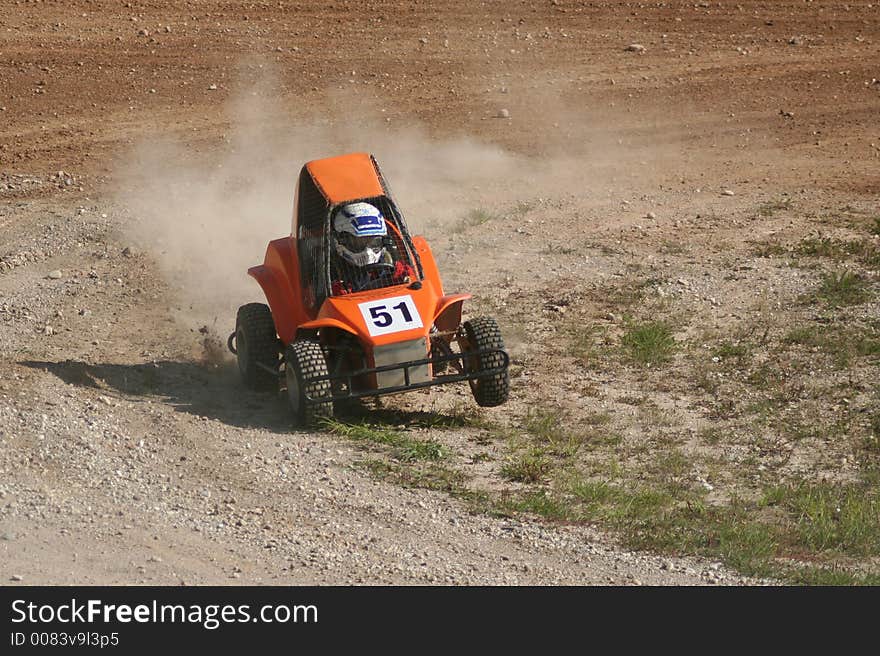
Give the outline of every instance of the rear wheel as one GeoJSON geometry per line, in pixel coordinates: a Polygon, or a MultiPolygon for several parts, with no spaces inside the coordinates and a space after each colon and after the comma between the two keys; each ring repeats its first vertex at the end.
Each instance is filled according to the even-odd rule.
{"type": "MultiPolygon", "coordinates": [[[[489,370],[503,366],[505,362],[504,356],[499,352],[468,356],[466,352],[488,349],[504,350],[504,344],[499,327],[492,317],[482,317],[464,322],[463,327],[466,339],[465,358],[468,371],[478,371],[489,370]]],[[[471,391],[478,405],[485,407],[497,406],[506,402],[509,395],[509,376],[506,368],[502,372],[469,380],[471,391]]]]}
{"type": "Polygon", "coordinates": [[[285,352],[285,373],[289,403],[296,419],[303,427],[314,428],[324,419],[333,418],[333,401],[313,401],[306,398],[318,399],[329,396],[331,392],[330,380],[310,381],[316,377],[328,375],[327,362],[321,345],[316,341],[300,339],[290,343],[285,352]]]}
{"type": "Polygon", "coordinates": [[[251,389],[260,390],[277,389],[278,383],[277,373],[279,356],[279,342],[269,306],[259,303],[251,303],[240,307],[237,314],[235,338],[235,347],[240,374],[245,385],[251,389]]]}

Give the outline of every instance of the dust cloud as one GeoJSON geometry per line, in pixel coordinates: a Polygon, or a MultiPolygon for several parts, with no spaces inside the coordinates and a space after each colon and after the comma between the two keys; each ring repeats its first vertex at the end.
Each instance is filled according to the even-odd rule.
{"type": "Polygon", "coordinates": [[[300,169],[308,160],[361,150],[375,154],[413,233],[436,233],[444,223],[474,207],[475,198],[496,179],[509,180],[521,165],[518,158],[495,146],[467,139],[437,141],[416,125],[390,129],[379,116],[359,114],[357,123],[324,118],[284,125],[267,109],[237,103],[231,108],[230,129],[220,146],[202,154],[182,141],[155,138],[137,145],[126,159],[126,167],[120,174],[117,200],[128,212],[123,228],[128,238],[154,258],[172,290],[188,325],[227,325],[240,304],[263,298],[257,283],[245,274],[248,267],[261,263],[268,241],[290,234],[296,183],[300,169]]]}
{"type": "Polygon", "coordinates": [[[236,97],[226,109],[228,126],[221,142],[208,146],[157,136],[136,145],[126,159],[127,165],[119,174],[118,202],[128,211],[124,227],[127,237],[154,258],[174,295],[178,319],[191,328],[204,325],[222,335],[232,329],[237,306],[264,298],[258,284],[245,273],[248,267],[261,263],[268,241],[290,234],[296,183],[301,166],[308,160],[361,150],[375,155],[413,234],[425,234],[429,239],[474,208],[512,206],[520,199],[558,194],[574,189],[588,195],[605,188],[621,170],[618,160],[620,148],[614,147],[614,136],[603,124],[585,119],[585,114],[539,107],[529,125],[537,131],[545,130],[558,141],[554,152],[528,156],[471,137],[438,138],[416,123],[387,122],[380,107],[359,96],[356,113],[339,109],[353,106],[351,96],[330,95],[311,119],[292,118],[269,100],[265,81],[236,97]],[[560,122],[577,133],[576,137],[552,131],[560,122]]]}

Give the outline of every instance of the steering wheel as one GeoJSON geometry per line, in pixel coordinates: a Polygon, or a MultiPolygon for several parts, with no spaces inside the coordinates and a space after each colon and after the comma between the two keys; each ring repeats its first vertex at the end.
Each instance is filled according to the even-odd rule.
{"type": "Polygon", "coordinates": [[[382,262],[378,262],[363,266],[364,277],[363,281],[357,287],[356,291],[362,291],[371,287],[371,286],[384,278],[391,278],[395,268],[394,264],[382,262]]]}

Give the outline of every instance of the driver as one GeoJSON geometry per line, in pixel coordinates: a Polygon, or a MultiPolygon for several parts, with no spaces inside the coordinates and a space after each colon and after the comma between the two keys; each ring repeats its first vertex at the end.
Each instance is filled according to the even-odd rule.
{"type": "Polygon", "coordinates": [[[414,278],[414,269],[402,260],[395,261],[387,245],[387,227],[384,217],[376,207],[366,202],[344,204],[336,210],[333,219],[334,250],[338,257],[332,259],[332,295],[346,294],[363,290],[372,286],[380,287],[385,285],[375,282],[384,276],[391,279],[384,284],[399,284],[408,282],[414,278]]]}

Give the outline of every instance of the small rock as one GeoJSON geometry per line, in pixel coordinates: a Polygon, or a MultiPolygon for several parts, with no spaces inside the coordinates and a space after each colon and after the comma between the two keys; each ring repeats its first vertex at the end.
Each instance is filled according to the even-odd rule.
{"type": "Polygon", "coordinates": [[[509,118],[510,114],[508,109],[502,108],[497,112],[496,117],[499,118],[509,118]]]}
{"type": "Polygon", "coordinates": [[[637,43],[633,43],[626,46],[625,51],[632,52],[642,53],[646,50],[645,46],[637,43]]]}
{"type": "Polygon", "coordinates": [[[648,212],[645,216],[645,218],[653,220],[654,219],[656,219],[656,214],[653,212],[648,212]]]}
{"type": "Polygon", "coordinates": [[[726,189],[721,192],[721,194],[724,196],[734,196],[735,194],[732,190],[726,189]]]}
{"type": "Polygon", "coordinates": [[[428,40],[427,38],[423,37],[419,39],[419,43],[423,44],[427,44],[428,40]]]}
{"type": "Polygon", "coordinates": [[[217,90],[217,88],[218,88],[216,84],[212,84],[206,89],[211,90],[217,90]]]}
{"type": "Polygon", "coordinates": [[[135,249],[131,247],[125,247],[121,252],[122,255],[126,257],[133,257],[136,253],[135,249]]]}
{"type": "Polygon", "coordinates": [[[12,581],[16,581],[18,582],[23,581],[23,576],[16,574],[15,574],[10,577],[11,582],[12,581]]]}
{"type": "Polygon", "coordinates": [[[47,274],[47,278],[54,279],[58,279],[62,278],[62,272],[59,270],[53,270],[47,274]]]}
{"type": "Polygon", "coordinates": [[[138,31],[138,35],[140,36],[144,36],[145,37],[150,35],[150,33],[147,29],[143,28],[138,31]]]}

